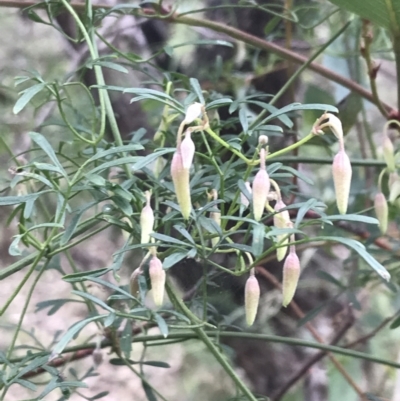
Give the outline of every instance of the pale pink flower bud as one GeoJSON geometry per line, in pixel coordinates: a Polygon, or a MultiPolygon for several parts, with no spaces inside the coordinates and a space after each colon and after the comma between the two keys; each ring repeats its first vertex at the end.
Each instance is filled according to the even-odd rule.
{"type": "MultiPolygon", "coordinates": [[[[273,217],[273,222],[275,227],[279,229],[283,229],[290,228],[291,224],[290,215],[288,210],[280,210],[286,208],[285,203],[280,199],[275,203],[274,209],[277,213],[273,217]]],[[[288,234],[279,234],[276,239],[277,243],[278,243],[282,246],[276,249],[277,257],[277,261],[282,261],[287,253],[288,246],[286,245],[289,241],[288,234]]]]}
{"type": "Polygon", "coordinates": [[[187,169],[189,170],[192,164],[195,152],[195,145],[192,139],[191,138],[191,133],[190,131],[186,131],[184,140],[182,142],[180,146],[180,151],[182,156],[182,160],[183,168],[187,169]]]}
{"type": "Polygon", "coordinates": [[[150,195],[149,191],[146,191],[146,204],[144,208],[142,209],[140,217],[141,237],[141,244],[150,243],[151,238],[150,235],[153,231],[154,223],[154,214],[152,209],[150,205],[150,195]]]}
{"type": "Polygon", "coordinates": [[[395,171],[395,158],[394,147],[392,142],[388,135],[384,134],[383,142],[382,146],[384,159],[388,168],[389,172],[391,172],[395,171]]]}
{"type": "Polygon", "coordinates": [[[334,158],[332,167],[333,179],[335,188],[336,200],[338,209],[340,214],[346,214],[347,209],[351,183],[352,171],[350,160],[344,149],[341,149],[334,158]]]}
{"type": "Polygon", "coordinates": [[[296,290],[301,270],[300,266],[300,262],[293,245],[288,255],[285,260],[283,268],[283,277],[282,290],[283,298],[282,303],[285,308],[292,300],[296,290]]]}
{"type": "Polygon", "coordinates": [[[379,227],[382,234],[384,234],[387,232],[388,224],[388,205],[385,197],[383,193],[381,192],[380,192],[376,194],[374,201],[374,207],[377,218],[379,222],[379,227]]]}
{"type": "Polygon", "coordinates": [[[269,140],[268,136],[264,135],[260,135],[259,139],[258,140],[259,145],[264,145],[268,144],[268,140],[269,140]]]}
{"type": "MultiPolygon", "coordinates": [[[[241,192],[240,197],[240,202],[242,206],[246,209],[249,205],[249,201],[247,197],[241,192]]],[[[248,190],[249,194],[253,193],[249,182],[245,182],[246,189],[248,190]]]]}
{"type": "Polygon", "coordinates": [[[187,109],[184,121],[185,123],[186,124],[190,124],[202,114],[202,104],[197,102],[191,104],[187,109]]]}
{"type": "Polygon", "coordinates": [[[171,164],[171,174],[175,190],[182,214],[185,220],[189,218],[192,207],[191,202],[190,185],[190,175],[189,170],[184,168],[181,153],[179,149],[174,153],[171,164]]]}
{"type": "Polygon", "coordinates": [[[255,177],[253,181],[253,186],[252,190],[253,196],[253,209],[254,219],[257,221],[261,220],[264,210],[270,188],[270,182],[268,174],[264,168],[260,168],[255,177]]]}
{"type": "Polygon", "coordinates": [[[164,292],[166,278],[166,274],[162,266],[162,262],[154,255],[150,261],[149,268],[149,273],[152,289],[152,293],[154,302],[156,306],[160,306],[163,304],[164,292]]]}
{"type": "Polygon", "coordinates": [[[255,274],[251,274],[247,280],[245,286],[245,307],[246,323],[250,326],[254,323],[257,313],[260,296],[260,289],[258,281],[254,275],[255,274]]]}

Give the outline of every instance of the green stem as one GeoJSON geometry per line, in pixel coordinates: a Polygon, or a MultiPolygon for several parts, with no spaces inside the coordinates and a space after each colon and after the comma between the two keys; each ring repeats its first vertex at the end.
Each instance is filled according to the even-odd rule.
{"type": "Polygon", "coordinates": [[[307,142],[313,138],[314,138],[315,134],[311,133],[308,134],[308,135],[299,141],[294,143],[291,145],[287,147],[275,152],[268,155],[267,155],[265,160],[269,160],[278,156],[282,155],[291,151],[299,147],[307,142]]]}

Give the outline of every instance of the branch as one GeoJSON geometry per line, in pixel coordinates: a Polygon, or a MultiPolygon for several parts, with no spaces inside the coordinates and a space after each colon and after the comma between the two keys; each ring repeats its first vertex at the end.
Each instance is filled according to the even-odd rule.
{"type": "MultiPolygon", "coordinates": [[[[151,9],[143,9],[135,14],[142,17],[160,19],[168,22],[208,28],[214,31],[224,33],[233,38],[248,44],[257,48],[265,50],[275,54],[291,62],[301,65],[307,63],[307,58],[295,52],[271,42],[262,39],[237,29],[218,22],[204,19],[198,19],[190,17],[182,16],[176,13],[169,15],[162,15],[151,9]]],[[[372,103],[376,105],[376,100],[372,93],[357,83],[340,75],[333,71],[324,67],[317,63],[313,62],[309,64],[308,68],[322,76],[337,83],[358,94],[372,103]]],[[[40,4],[47,5],[44,3],[29,1],[0,0],[0,7],[17,8],[24,8],[40,4]]],[[[85,4],[70,3],[70,6],[79,11],[85,10],[85,4]]],[[[388,104],[382,102],[382,106],[386,109],[389,114],[397,112],[388,104]]],[[[102,4],[97,5],[93,5],[93,8],[111,9],[113,6],[102,4]]]]}

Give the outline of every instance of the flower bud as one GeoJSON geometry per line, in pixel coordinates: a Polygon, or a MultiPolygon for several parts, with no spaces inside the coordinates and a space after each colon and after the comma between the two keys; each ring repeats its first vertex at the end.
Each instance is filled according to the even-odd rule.
{"type": "Polygon", "coordinates": [[[393,143],[387,134],[384,134],[384,136],[382,146],[384,159],[388,168],[389,172],[391,172],[395,171],[395,156],[393,143]]]}
{"type": "Polygon", "coordinates": [[[344,149],[341,149],[334,158],[332,167],[333,179],[335,188],[336,200],[338,209],[340,214],[346,214],[347,209],[351,183],[352,171],[350,160],[344,149]]]}
{"type": "Polygon", "coordinates": [[[180,151],[182,156],[182,160],[183,168],[189,170],[192,165],[193,160],[195,152],[195,145],[192,139],[191,138],[191,133],[188,129],[185,134],[185,137],[180,146],[180,151]]]}
{"type": "Polygon", "coordinates": [[[268,144],[268,140],[269,140],[268,136],[264,135],[260,135],[259,139],[258,140],[259,145],[263,146],[264,145],[268,144]]]}
{"type": "Polygon", "coordinates": [[[253,196],[253,208],[254,220],[259,221],[262,217],[270,188],[270,182],[268,174],[264,168],[260,168],[255,177],[253,181],[253,186],[252,190],[253,196]]]}
{"type": "Polygon", "coordinates": [[[340,144],[343,144],[343,133],[342,124],[339,118],[336,116],[330,113],[324,113],[318,120],[318,121],[322,121],[328,119],[328,122],[318,125],[317,130],[319,133],[324,127],[329,127],[338,140],[340,144]]]}
{"type": "Polygon", "coordinates": [[[255,274],[251,274],[247,280],[245,286],[245,307],[246,323],[250,326],[254,323],[257,312],[260,296],[260,289],[258,281],[254,275],[255,274]]]}
{"type": "Polygon", "coordinates": [[[383,193],[381,192],[380,192],[376,194],[374,201],[374,205],[375,213],[379,222],[379,227],[382,234],[384,234],[387,232],[388,224],[388,205],[385,197],[383,193]]]}
{"type": "Polygon", "coordinates": [[[184,121],[185,123],[186,124],[190,124],[202,114],[202,104],[197,102],[191,104],[187,109],[184,121]]]}
{"type": "Polygon", "coordinates": [[[150,243],[151,239],[150,235],[153,231],[154,223],[154,214],[152,209],[150,205],[150,192],[147,190],[145,194],[146,198],[146,206],[142,209],[140,217],[141,237],[141,244],[145,244],[150,243]]]}
{"type": "MultiPolygon", "coordinates": [[[[286,208],[285,203],[280,199],[275,203],[274,209],[277,213],[273,217],[273,223],[276,228],[281,229],[290,228],[291,224],[290,216],[288,210],[280,211],[282,209],[286,208]]],[[[287,253],[288,246],[282,246],[285,245],[289,242],[288,234],[280,234],[276,236],[276,240],[282,247],[276,248],[277,258],[278,261],[282,261],[287,253]]]]}
{"type": "Polygon", "coordinates": [[[171,166],[171,174],[178,202],[180,206],[182,215],[186,221],[189,218],[192,207],[191,203],[190,186],[190,177],[189,170],[184,168],[181,153],[179,148],[174,154],[172,159],[171,166]]]}
{"type": "Polygon", "coordinates": [[[282,292],[283,298],[282,303],[285,308],[292,300],[296,290],[300,274],[300,262],[295,250],[294,246],[292,246],[291,250],[285,260],[283,268],[283,275],[282,292]]]}
{"type": "Polygon", "coordinates": [[[153,299],[156,306],[161,306],[163,302],[164,294],[164,290],[166,278],[166,274],[163,269],[161,261],[154,255],[150,261],[149,268],[150,283],[151,281],[153,299]]]}

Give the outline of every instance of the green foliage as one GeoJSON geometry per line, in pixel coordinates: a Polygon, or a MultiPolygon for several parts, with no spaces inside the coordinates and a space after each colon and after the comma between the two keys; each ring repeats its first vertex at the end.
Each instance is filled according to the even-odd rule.
{"type": "MultiPolygon", "coordinates": [[[[211,26],[205,17],[194,19],[186,15],[204,10],[199,8],[179,15],[163,9],[161,1],[139,5],[120,4],[108,9],[93,7],[90,2],[78,6],[65,1],[37,3],[28,8],[28,17],[34,22],[62,30],[55,19],[65,11],[76,23],[77,35],[74,39],[62,32],[66,39],[83,45],[89,54],[65,76],[49,79],[34,70],[15,78],[19,97],[7,109],[20,117],[36,106],[37,111],[50,106],[50,114],[38,127],[30,121],[26,129],[30,145],[22,155],[15,154],[6,137],[1,140],[17,165],[1,193],[0,206],[7,207],[7,223],[16,227],[7,248],[14,262],[0,270],[0,280],[20,279],[0,307],[0,316],[8,317],[12,305],[19,317],[4,351],[0,351],[0,401],[6,400],[13,386],[22,386],[39,400],[52,393],[66,400],[73,394],[90,401],[107,397],[108,391],[86,396],[79,391],[88,386],[85,380],[97,374],[92,367],[84,373],[70,368],[65,378],[60,367],[69,364],[68,358],[61,360],[62,355],[74,352],[72,360],[92,355],[95,366],[103,357],[102,348],[109,348],[112,355],[108,362],[116,367],[125,366],[137,377],[148,400],[165,399],[157,385],[146,373],[147,366],[169,370],[172,364],[159,357],[148,359],[149,348],[195,339],[201,341],[234,385],[223,397],[253,401],[266,398],[257,396],[232,367],[232,358],[221,339],[235,337],[322,349],[340,367],[334,353],[399,368],[389,355],[371,355],[331,345],[309,342],[299,339],[264,334],[273,327],[260,319],[252,330],[245,326],[244,307],[230,301],[248,276],[267,277],[279,289],[278,279],[270,277],[268,265],[286,257],[286,253],[318,248],[335,259],[338,245],[348,248],[340,273],[321,268],[312,277],[330,288],[328,299],[315,305],[304,314],[293,303],[299,326],[306,325],[344,297],[361,311],[360,292],[379,289],[387,299],[398,298],[398,232],[388,234],[389,245],[381,241],[377,218],[373,217],[371,201],[376,189],[389,193],[391,225],[395,227],[399,205],[398,150],[396,144],[390,149],[395,171],[389,171],[384,161],[378,159],[362,96],[372,98],[382,112],[380,100],[365,94],[363,87],[348,85],[355,88],[337,108],[335,95],[314,78],[307,86],[303,102],[295,101],[293,83],[317,55],[311,56],[298,71],[290,65],[291,75],[279,90],[269,94],[255,88],[263,55],[249,48],[244,57],[234,40],[185,40],[178,44],[167,43],[159,49],[146,49],[146,56],[120,49],[102,36],[101,25],[109,17],[133,16],[201,26],[225,32],[222,22],[211,26]],[[50,343],[43,343],[34,331],[24,330],[24,320],[36,288],[52,268],[59,283],[70,286],[68,293],[36,302],[35,313],[46,312],[45,320],[73,306],[85,307],[84,317],[67,327],[61,327],[50,343]],[[166,70],[157,65],[158,57],[168,57],[176,63],[177,48],[219,46],[238,52],[237,62],[217,60],[205,79],[177,71],[172,62],[166,70]],[[337,142],[353,161],[353,185],[350,194],[334,193],[331,170],[326,169],[337,150],[337,142]],[[74,252],[109,235],[117,248],[107,247],[110,261],[100,260],[92,270],[76,264],[74,252]],[[122,132],[117,120],[116,99],[122,98],[141,125],[132,132],[122,132]],[[190,266],[200,273],[185,293],[173,279],[190,266]],[[155,307],[147,294],[165,286],[167,295],[161,308],[155,307]],[[336,201],[345,195],[349,200],[349,214],[337,214],[336,201]],[[364,119],[361,131],[362,147],[351,138],[361,115],[364,119]],[[132,343],[141,342],[143,351],[139,359],[132,357],[132,343]],[[90,69],[96,82],[87,87],[81,78],[90,69]],[[251,79],[243,79],[242,65],[252,65],[251,79]],[[259,172],[263,173],[259,191],[250,185],[259,172]],[[118,74],[117,83],[106,83],[105,72],[118,74]],[[148,243],[141,239],[145,224],[151,224],[148,243]],[[97,36],[111,54],[99,55],[97,36]],[[151,260],[161,259],[163,268],[154,273],[151,260]],[[21,334],[27,334],[33,342],[21,348],[21,334]],[[252,211],[256,202],[262,203],[261,217],[252,211]],[[15,302],[27,287],[22,306],[15,302]],[[45,372],[46,376],[40,384],[32,379],[45,372]],[[147,78],[138,84],[135,73],[147,78]],[[321,149],[330,156],[321,161],[321,149]],[[154,327],[160,334],[148,333],[154,327]],[[338,112],[344,123],[333,115],[338,112]]],[[[281,5],[262,6],[242,1],[234,7],[273,15],[264,28],[265,34],[279,36],[284,24],[288,43],[292,40],[288,24],[306,38],[314,28],[328,31],[338,20],[327,1],[320,10],[315,4],[300,4],[288,11],[281,5]]],[[[334,1],[342,10],[348,10],[398,35],[399,1],[334,1]]],[[[358,49],[358,44],[346,35],[347,24],[340,34],[348,51],[358,49]]],[[[239,30],[230,39],[248,41],[249,35],[239,30]]],[[[271,56],[261,77],[277,66],[271,56]]],[[[286,48],[275,52],[295,60],[286,48]]],[[[400,325],[399,316],[390,323],[393,330],[400,325]]],[[[350,387],[360,394],[360,388],[347,378],[350,387]]],[[[300,296],[307,282],[300,277],[300,296]]],[[[326,74],[337,81],[337,74],[329,70],[326,74]]],[[[389,123],[382,127],[388,136],[389,123]]],[[[228,8],[221,4],[216,10],[228,8]]]]}

